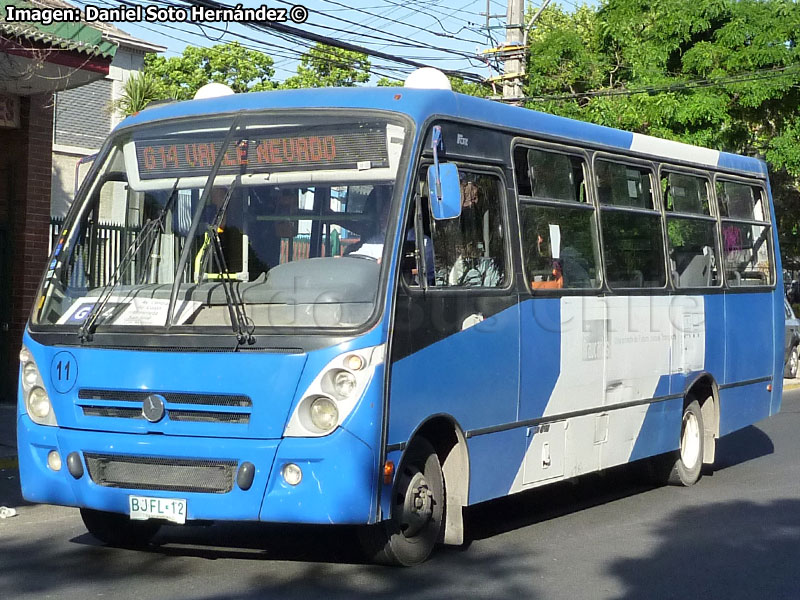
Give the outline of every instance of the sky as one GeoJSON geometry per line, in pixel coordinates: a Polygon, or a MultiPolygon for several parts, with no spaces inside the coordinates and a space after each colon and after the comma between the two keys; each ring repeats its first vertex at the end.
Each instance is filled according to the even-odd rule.
{"type": "MultiPolygon", "coordinates": [[[[507,0],[271,0],[264,2],[257,0],[238,0],[246,7],[268,6],[272,8],[287,7],[300,2],[308,11],[308,19],[304,24],[285,23],[302,29],[412,59],[437,68],[465,71],[486,78],[498,73],[489,65],[477,58],[483,50],[499,45],[505,39],[507,0]],[[491,29],[487,29],[487,3],[490,12],[489,23],[491,29]]],[[[302,40],[291,40],[247,29],[235,24],[215,22],[203,25],[191,23],[144,23],[114,22],[117,26],[135,36],[167,47],[166,57],[179,55],[186,45],[205,46],[236,40],[243,44],[271,55],[275,61],[276,79],[281,81],[295,73],[298,57],[307,47],[302,40]],[[243,39],[238,35],[245,35],[253,39],[243,39]]],[[[414,67],[398,65],[382,59],[372,58],[373,80],[383,76],[402,80],[414,67]]],[[[110,0],[71,0],[82,9],[88,4],[101,7],[121,4],[110,0]]],[[[581,4],[596,4],[597,0],[554,0],[568,11],[581,4]]],[[[543,0],[527,0],[526,5],[536,10],[543,0]]],[[[237,0],[218,0],[233,7],[237,0]]],[[[142,4],[155,4],[163,1],[151,2],[132,0],[142,4]]]]}

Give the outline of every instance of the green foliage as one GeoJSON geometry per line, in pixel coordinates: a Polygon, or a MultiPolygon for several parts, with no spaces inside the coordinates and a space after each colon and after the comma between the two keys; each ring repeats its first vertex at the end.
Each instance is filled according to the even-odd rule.
{"type": "Polygon", "coordinates": [[[333,47],[318,43],[306,53],[304,53],[297,68],[297,75],[287,78],[280,87],[286,89],[325,87],[351,87],[368,81],[370,77],[370,61],[365,54],[333,47]]]}
{"type": "Polygon", "coordinates": [[[143,73],[134,73],[128,78],[123,87],[123,92],[121,97],[112,104],[112,110],[124,117],[129,116],[146,108],[149,103],[155,100],[163,99],[158,81],[151,75],[145,72],[143,73]]]}
{"type": "Polygon", "coordinates": [[[527,102],[530,108],[638,132],[732,152],[764,157],[769,162],[784,257],[800,257],[800,120],[796,109],[800,103],[800,4],[789,0],[601,0],[599,7],[583,7],[570,14],[556,5],[547,8],[531,33],[525,95],[542,99],[527,102]]]}
{"type": "Polygon", "coordinates": [[[145,67],[144,72],[158,81],[161,98],[191,99],[198,89],[207,83],[216,82],[226,84],[237,93],[275,89],[273,62],[272,58],[260,52],[248,49],[236,42],[224,43],[208,48],[187,46],[181,56],[166,58],[161,56],[149,55],[145,58],[145,67]]]}

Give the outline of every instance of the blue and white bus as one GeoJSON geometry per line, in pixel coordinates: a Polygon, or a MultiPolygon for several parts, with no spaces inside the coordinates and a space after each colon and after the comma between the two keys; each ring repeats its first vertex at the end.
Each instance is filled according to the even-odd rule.
{"type": "Polygon", "coordinates": [[[424,561],[437,543],[464,544],[463,509],[474,504],[648,457],[667,481],[691,486],[714,460],[716,439],[779,412],[782,391],[783,307],[780,260],[766,165],[760,160],[625,132],[435,89],[382,88],[312,90],[243,94],[157,106],[129,118],[112,133],[78,192],[43,278],[21,349],[18,425],[19,463],[23,494],[30,501],[79,507],[88,531],[110,544],[148,544],[163,523],[221,520],[358,525],[364,547],[379,561],[408,565],[424,561]]]}

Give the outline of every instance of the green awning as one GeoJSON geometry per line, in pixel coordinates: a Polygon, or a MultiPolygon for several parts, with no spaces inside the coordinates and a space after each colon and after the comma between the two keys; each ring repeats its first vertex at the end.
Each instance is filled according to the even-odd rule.
{"type": "Polygon", "coordinates": [[[55,5],[37,4],[35,5],[27,0],[0,0],[2,11],[0,15],[0,33],[7,37],[11,36],[62,49],[78,52],[93,57],[113,58],[117,48],[117,44],[103,39],[102,31],[85,23],[79,22],[53,23],[49,25],[33,22],[18,22],[10,23],[5,20],[7,5],[13,5],[19,8],[51,8],[55,5]]]}

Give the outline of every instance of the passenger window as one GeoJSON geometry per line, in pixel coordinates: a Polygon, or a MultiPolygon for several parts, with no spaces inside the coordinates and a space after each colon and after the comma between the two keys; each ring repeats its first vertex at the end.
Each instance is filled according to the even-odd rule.
{"type": "Polygon", "coordinates": [[[724,266],[728,279],[728,284],[733,287],[748,286],[765,286],[772,285],[772,263],[769,239],[771,228],[765,225],[756,225],[723,221],[722,228],[724,266]]]}
{"type": "Polygon", "coordinates": [[[515,169],[517,176],[517,188],[520,195],[543,199],[579,202],[587,202],[585,193],[583,160],[578,157],[560,153],[517,146],[514,152],[515,169]]]}
{"type": "Polygon", "coordinates": [[[527,276],[533,289],[590,289],[599,287],[595,213],[593,208],[576,207],[567,205],[555,207],[525,203],[520,206],[523,244],[523,257],[527,276]]]}
{"type": "Polygon", "coordinates": [[[763,194],[760,187],[753,186],[741,183],[717,180],[716,189],[720,210],[720,215],[727,218],[760,221],[768,221],[768,216],[764,206],[763,194]]]}
{"type": "Polygon", "coordinates": [[[501,187],[499,178],[489,175],[461,171],[461,195],[462,209],[460,218],[432,222],[431,230],[433,234],[433,283],[435,287],[502,287],[506,281],[506,254],[501,187]]]}
{"type": "Polygon", "coordinates": [[[666,211],[700,215],[710,215],[708,187],[708,183],[705,178],[679,173],[668,173],[660,179],[664,195],[666,211]]]}
{"type": "Polygon", "coordinates": [[[595,164],[598,198],[601,205],[615,206],[651,209],[655,208],[651,186],[650,170],[646,168],[611,162],[599,159],[595,164]]]}
{"type": "Polygon", "coordinates": [[[704,220],[689,218],[667,216],[667,226],[670,264],[674,286],[681,288],[714,287],[720,285],[719,264],[716,239],[716,225],[713,219],[704,220]]]}
{"type": "Polygon", "coordinates": [[[533,290],[558,289],[593,289],[599,287],[599,246],[596,233],[596,215],[594,207],[588,203],[585,191],[584,164],[582,157],[546,150],[518,147],[514,151],[518,188],[521,194],[527,184],[530,198],[522,201],[520,208],[523,259],[527,278],[533,290]],[[524,165],[524,176],[520,178],[518,165],[524,165]]]}
{"type": "Polygon", "coordinates": [[[601,208],[601,225],[606,278],[611,288],[659,288],[666,286],[666,275],[661,214],[655,208],[651,184],[651,172],[648,168],[603,160],[598,160],[595,164],[597,192],[601,208]]]}
{"type": "Polygon", "coordinates": [[[612,288],[652,288],[663,287],[666,283],[662,241],[661,215],[626,211],[604,210],[602,216],[603,245],[606,264],[606,276],[612,288]]]}
{"type": "Polygon", "coordinates": [[[760,186],[740,182],[717,180],[715,188],[721,217],[721,226],[723,257],[723,265],[729,287],[756,286],[771,286],[774,282],[774,264],[771,240],[771,226],[766,205],[766,198],[760,186]]]}

